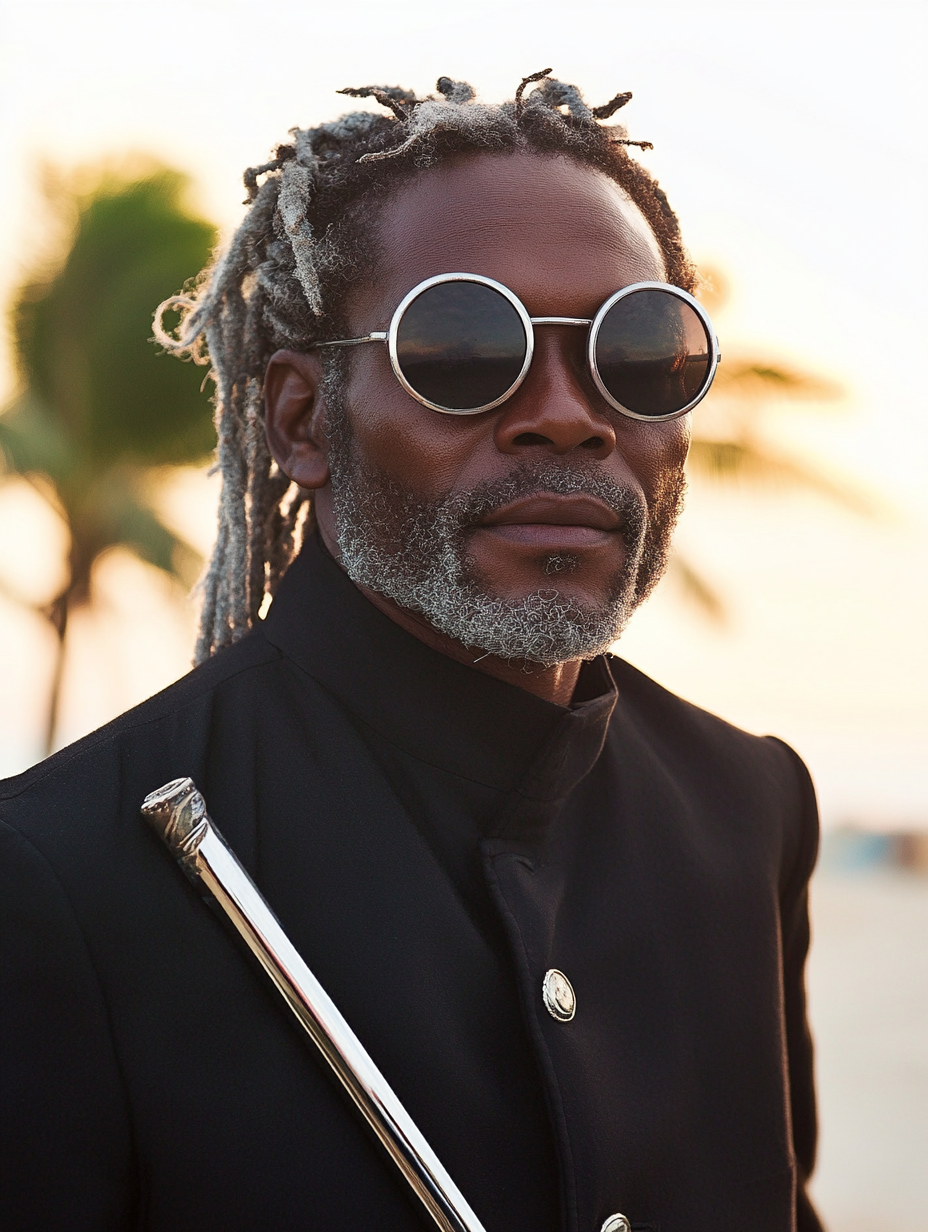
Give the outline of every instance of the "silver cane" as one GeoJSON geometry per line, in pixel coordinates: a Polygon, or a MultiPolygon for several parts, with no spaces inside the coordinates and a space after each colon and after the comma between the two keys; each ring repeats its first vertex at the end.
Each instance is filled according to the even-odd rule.
{"type": "Polygon", "coordinates": [[[443,1232],[486,1232],[481,1223],[357,1037],[287,937],[271,909],[206,812],[205,801],[190,778],[173,780],[147,796],[140,809],[190,878],[201,882],[212,894],[263,967],[285,1001],[348,1092],[412,1190],[443,1232]]]}

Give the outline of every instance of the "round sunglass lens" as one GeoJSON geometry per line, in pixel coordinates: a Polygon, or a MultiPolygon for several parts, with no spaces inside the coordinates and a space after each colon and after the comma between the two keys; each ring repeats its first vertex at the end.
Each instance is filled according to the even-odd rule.
{"type": "Polygon", "coordinates": [[[705,326],[696,311],[677,295],[657,289],[645,288],[629,294],[616,302],[603,319],[596,341],[596,361],[601,380],[611,396],[624,408],[642,416],[664,417],[680,411],[700,395],[710,374],[711,344],[705,326]]]}
{"type": "Polygon", "coordinates": [[[519,378],[526,358],[527,340],[523,323],[513,304],[503,295],[483,283],[457,281],[437,284],[424,290],[406,309],[399,324],[396,341],[396,358],[404,379],[419,396],[438,407],[453,411],[472,411],[502,399],[519,378]]]}

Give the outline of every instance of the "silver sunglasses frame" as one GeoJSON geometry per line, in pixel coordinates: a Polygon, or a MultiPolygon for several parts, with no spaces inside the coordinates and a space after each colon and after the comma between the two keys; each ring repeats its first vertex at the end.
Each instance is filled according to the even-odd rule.
{"type": "Polygon", "coordinates": [[[692,410],[706,395],[711,387],[721,356],[718,341],[707,312],[692,295],[672,284],[655,281],[633,283],[616,292],[605,301],[594,318],[554,317],[531,317],[518,297],[504,284],[483,275],[458,272],[434,276],[419,283],[406,294],[396,308],[387,331],[378,331],[356,338],[316,342],[313,347],[355,346],[370,342],[387,343],[392,370],[403,389],[420,404],[439,413],[461,416],[482,414],[499,406],[510,398],[522,384],[530,369],[534,351],[534,327],[538,325],[561,325],[589,328],[587,359],[590,372],[598,390],[608,404],[625,416],[645,422],[664,422],[678,418],[692,410]],[[397,342],[399,326],[409,305],[430,287],[454,281],[471,282],[487,286],[503,296],[517,312],[525,332],[526,350],[524,361],[518,377],[500,398],[475,408],[461,409],[445,407],[426,399],[410,385],[402,372],[397,353],[397,342]],[[609,392],[601,378],[596,360],[596,342],[605,317],[616,303],[631,294],[644,289],[659,290],[677,297],[693,309],[704,328],[709,346],[709,365],[705,379],[697,396],[681,409],[664,415],[649,415],[636,412],[618,402],[609,392]]]}

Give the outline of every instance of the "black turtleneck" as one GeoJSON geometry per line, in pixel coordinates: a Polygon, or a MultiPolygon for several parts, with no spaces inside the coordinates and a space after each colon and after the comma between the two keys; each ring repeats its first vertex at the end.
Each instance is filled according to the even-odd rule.
{"type": "Polygon", "coordinates": [[[344,704],[397,795],[443,867],[448,871],[463,902],[483,929],[498,934],[500,918],[490,904],[480,851],[481,840],[507,833],[531,832],[530,816],[542,827],[600,756],[617,693],[606,658],[583,664],[571,707],[553,704],[435,652],[384,616],[360,594],[318,540],[312,540],[291,571],[263,626],[264,635],[344,704]]]}
{"type": "Polygon", "coordinates": [[[287,573],[266,620],[247,637],[136,710],[0,788],[4,1107],[0,1220],[5,1232],[195,1232],[303,1228],[329,1232],[408,1232],[428,1225],[260,973],[138,816],[142,797],[171,778],[191,775],[225,835],[490,1232],[595,1232],[617,1211],[652,1232],[812,1232],[819,1227],[804,1192],[814,1153],[815,1115],[802,977],[808,938],[806,887],[817,845],[814,799],[803,765],[781,742],[750,736],[674,697],[616,657],[585,664],[572,706],[560,707],[434,652],[374,608],[313,538],[287,573]],[[560,970],[575,990],[575,1014],[568,1022],[550,1012],[542,989],[548,971],[560,970]]]}

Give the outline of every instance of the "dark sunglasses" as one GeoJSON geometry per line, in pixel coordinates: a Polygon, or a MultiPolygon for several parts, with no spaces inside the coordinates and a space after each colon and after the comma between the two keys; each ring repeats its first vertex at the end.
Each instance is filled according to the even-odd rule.
{"type": "Polygon", "coordinates": [[[388,332],[374,332],[363,337],[319,342],[318,347],[352,346],[368,342],[387,342],[393,371],[403,388],[422,404],[441,413],[467,415],[490,411],[516,392],[531,368],[535,325],[567,325],[588,328],[587,358],[591,375],[602,396],[619,412],[636,419],[657,421],[670,420],[691,410],[708,393],[720,358],[718,343],[710,321],[702,306],[684,290],[658,281],[631,284],[607,298],[593,319],[565,317],[531,317],[517,296],[503,284],[476,274],[451,273],[429,278],[412,289],[396,308],[388,332]]]}

